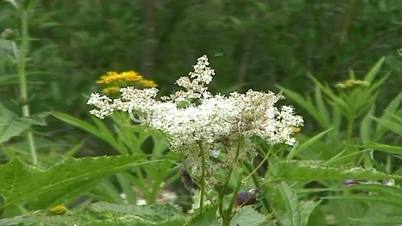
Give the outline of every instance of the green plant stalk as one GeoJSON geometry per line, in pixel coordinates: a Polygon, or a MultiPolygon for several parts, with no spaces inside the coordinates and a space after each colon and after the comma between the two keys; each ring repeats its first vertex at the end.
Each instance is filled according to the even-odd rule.
{"type": "Polygon", "coordinates": [[[203,211],[205,187],[205,156],[204,149],[201,143],[199,143],[200,152],[201,156],[201,181],[200,188],[201,192],[200,197],[200,204],[199,202],[200,209],[200,213],[204,212],[203,211]]]}
{"type": "MultiPolygon", "coordinates": [[[[223,224],[224,226],[225,224],[229,225],[231,220],[231,211],[226,211],[226,214],[224,210],[223,211],[223,206],[224,192],[229,183],[233,170],[234,166],[229,169],[229,172],[225,182],[221,190],[218,195],[219,205],[219,212],[222,218],[223,224]]],[[[237,163],[240,152],[241,146],[241,140],[242,138],[239,134],[238,139],[238,143],[234,160],[234,163],[237,163]]],[[[237,194],[239,192],[235,192],[234,195],[235,197],[233,198],[237,198],[237,194]]]]}
{"type": "MultiPolygon", "coordinates": [[[[274,211],[271,206],[270,206],[266,197],[262,197],[261,200],[262,203],[264,207],[268,212],[273,214],[273,216],[277,218],[277,217],[274,211]]],[[[262,188],[262,186],[259,180],[258,175],[254,174],[252,174],[252,180],[256,188],[262,188]]],[[[249,163],[248,162],[244,162],[244,164],[249,171],[251,171],[253,170],[253,166],[249,163]]],[[[279,225],[282,225],[278,222],[280,221],[275,221],[275,225],[281,226],[279,225]]]]}
{"type": "Polygon", "coordinates": [[[354,121],[354,117],[349,117],[348,120],[348,127],[347,132],[348,140],[351,140],[353,135],[353,129],[354,121]]]}
{"type": "Polygon", "coordinates": [[[222,217],[222,225],[225,226],[230,226],[230,223],[233,216],[232,213],[234,205],[236,202],[237,197],[240,190],[241,184],[241,180],[239,180],[235,188],[231,201],[229,205],[229,208],[227,209],[222,217]]]}
{"type": "MultiPolygon", "coordinates": [[[[20,49],[18,52],[17,67],[17,71],[19,79],[19,83],[20,97],[22,104],[22,117],[30,117],[30,112],[28,102],[27,80],[26,77],[26,59],[28,51],[28,44],[29,40],[28,29],[28,9],[20,9],[21,34],[21,38],[20,49]]],[[[27,130],[26,136],[30,151],[33,165],[37,165],[38,163],[37,154],[33,134],[31,130],[27,130]]]]}

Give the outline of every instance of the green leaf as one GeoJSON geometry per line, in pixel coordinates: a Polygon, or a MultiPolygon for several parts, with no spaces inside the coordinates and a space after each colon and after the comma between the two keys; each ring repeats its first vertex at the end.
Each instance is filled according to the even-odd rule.
{"type": "Polygon", "coordinates": [[[374,144],[369,144],[362,147],[373,149],[379,151],[385,152],[393,154],[402,155],[402,148],[401,146],[387,145],[389,144],[372,143],[374,144]]]}
{"type": "Polygon", "coordinates": [[[88,209],[84,212],[74,212],[60,216],[49,216],[36,214],[31,217],[46,225],[51,225],[70,226],[75,224],[78,225],[105,226],[110,226],[108,225],[119,226],[133,225],[138,226],[180,226],[185,224],[185,219],[179,211],[172,206],[167,204],[161,205],[146,205],[142,206],[123,204],[115,204],[103,202],[99,202],[90,205],[88,209]]]}
{"type": "Polygon", "coordinates": [[[402,217],[400,216],[390,216],[386,217],[374,217],[356,218],[350,218],[351,221],[359,222],[363,222],[371,225],[375,224],[376,225],[398,225],[402,224],[402,217]]]}
{"type": "Polygon", "coordinates": [[[254,210],[251,206],[247,206],[240,209],[233,217],[230,223],[231,226],[244,226],[242,225],[249,226],[256,226],[261,225],[265,218],[263,215],[254,210]]]}
{"type": "Polygon", "coordinates": [[[210,206],[205,206],[203,211],[201,214],[198,210],[196,213],[191,219],[189,223],[189,225],[194,226],[209,226],[215,224],[217,224],[217,218],[216,213],[217,209],[217,205],[208,205],[210,206]]]}
{"type": "Polygon", "coordinates": [[[37,223],[32,218],[24,216],[15,216],[17,217],[13,217],[0,219],[0,225],[8,226],[17,225],[31,225],[35,223],[37,223]]]}
{"type": "Polygon", "coordinates": [[[378,202],[392,205],[398,207],[402,208],[402,202],[399,200],[393,199],[379,195],[375,195],[359,194],[354,194],[356,195],[351,195],[333,196],[323,197],[323,199],[327,199],[334,200],[334,199],[339,200],[347,199],[363,201],[378,202]]]}
{"type": "MultiPolygon", "coordinates": [[[[79,185],[81,186],[87,183],[92,183],[94,179],[100,178],[115,172],[122,171],[134,166],[146,164],[151,162],[142,161],[138,156],[112,156],[108,157],[90,157],[77,159],[73,159],[62,162],[44,170],[26,164],[17,158],[14,159],[5,165],[0,165],[0,193],[4,199],[3,208],[20,202],[29,200],[31,201],[36,199],[41,200],[49,200],[49,197],[54,198],[61,196],[69,192],[70,190],[79,185]]],[[[41,203],[41,207],[46,207],[51,204],[50,201],[41,203]]]]}
{"type": "Polygon", "coordinates": [[[52,115],[58,119],[65,122],[66,123],[79,128],[88,132],[92,134],[93,135],[97,136],[98,132],[97,128],[89,123],[86,122],[77,118],[64,113],[58,112],[54,112],[52,115]]]}
{"type": "Polygon", "coordinates": [[[366,75],[364,79],[366,81],[370,83],[372,83],[379,71],[385,59],[383,56],[378,62],[377,60],[377,62],[370,70],[366,75]]]}
{"type": "Polygon", "coordinates": [[[296,161],[286,161],[272,162],[271,166],[268,171],[273,178],[273,179],[290,180],[298,180],[302,181],[317,180],[335,180],[358,179],[376,180],[385,179],[401,179],[402,177],[397,175],[392,175],[377,171],[374,169],[365,169],[357,167],[353,168],[336,167],[332,167],[324,166],[322,161],[296,161]]]}
{"type": "Polygon", "coordinates": [[[7,141],[11,138],[19,135],[30,127],[32,123],[32,121],[28,118],[19,117],[18,115],[7,109],[4,105],[0,104],[0,143],[3,143],[7,141]]]}
{"type": "Polygon", "coordinates": [[[287,156],[287,159],[291,159],[298,155],[303,151],[310,147],[311,146],[317,141],[331,130],[333,129],[331,128],[330,128],[316,135],[308,140],[302,144],[295,147],[291,150],[287,156]]]}
{"type": "Polygon", "coordinates": [[[373,118],[380,126],[389,130],[393,132],[398,135],[402,134],[402,125],[391,120],[384,118],[377,118],[373,117],[373,118]]]}
{"type": "Polygon", "coordinates": [[[375,109],[375,105],[373,105],[369,111],[362,120],[361,122],[360,129],[360,137],[362,141],[364,144],[368,143],[372,133],[373,133],[372,125],[372,121],[373,121],[371,117],[373,116],[375,109]]]}
{"type": "Polygon", "coordinates": [[[125,146],[119,142],[103,123],[102,121],[98,119],[93,117],[92,119],[96,125],[96,126],[78,118],[74,117],[64,113],[58,112],[56,112],[52,114],[52,115],[60,120],[65,122],[66,123],[81,129],[103,140],[113,147],[114,148],[121,154],[128,154],[129,152],[125,146]]]}
{"type": "Polygon", "coordinates": [[[320,204],[320,202],[308,201],[302,201],[300,202],[299,203],[299,209],[301,217],[301,226],[307,226],[308,224],[309,219],[311,214],[316,207],[320,204]]]}
{"type": "Polygon", "coordinates": [[[297,194],[291,190],[291,189],[285,182],[281,182],[278,188],[282,198],[286,211],[285,218],[281,220],[283,225],[296,226],[300,226],[301,224],[301,216],[299,211],[298,200],[297,194]]]}
{"type": "Polygon", "coordinates": [[[17,49],[15,43],[12,41],[4,39],[0,39],[0,60],[2,57],[6,57],[14,61],[15,61],[17,54],[17,49]]]}
{"type": "Polygon", "coordinates": [[[382,194],[380,195],[385,196],[389,197],[394,200],[402,200],[402,191],[400,187],[391,186],[380,184],[371,184],[367,183],[369,184],[356,184],[347,188],[351,190],[355,190],[368,191],[373,194],[375,193],[378,194],[382,194]]]}
{"type": "Polygon", "coordinates": [[[327,125],[325,115],[321,112],[314,106],[312,102],[304,98],[299,94],[293,91],[292,91],[280,86],[278,86],[285,95],[287,97],[295,102],[305,109],[306,111],[324,127],[328,126],[327,125]]]}

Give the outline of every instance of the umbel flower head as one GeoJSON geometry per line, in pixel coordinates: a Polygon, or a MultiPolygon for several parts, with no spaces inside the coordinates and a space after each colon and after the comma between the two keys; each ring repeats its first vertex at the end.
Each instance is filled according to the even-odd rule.
{"type": "MultiPolygon", "coordinates": [[[[234,159],[234,150],[237,146],[236,140],[240,137],[243,141],[242,157],[252,150],[250,137],[258,136],[273,144],[284,143],[291,145],[295,144],[294,131],[303,125],[303,118],[295,114],[293,107],[289,106],[276,107],[276,103],[284,96],[270,92],[261,92],[250,90],[245,93],[232,92],[228,95],[212,94],[208,91],[208,86],[215,74],[213,69],[209,67],[208,57],[204,55],[198,59],[193,71],[186,77],[179,78],[176,82],[182,89],[169,96],[157,98],[158,89],[154,88],[142,89],[127,87],[120,89],[121,94],[119,98],[113,99],[98,93],[93,93],[87,103],[95,107],[90,113],[100,118],[104,118],[116,111],[125,111],[135,116],[137,121],[146,126],[163,132],[170,139],[171,150],[183,152],[190,162],[196,162],[199,157],[199,145],[209,152],[208,159],[220,159],[223,155],[226,159],[220,162],[224,165],[230,163],[229,159],[234,159]]],[[[219,165],[210,163],[208,168],[211,172],[219,165]]],[[[193,172],[197,172],[197,167],[195,163],[193,172]]]]}

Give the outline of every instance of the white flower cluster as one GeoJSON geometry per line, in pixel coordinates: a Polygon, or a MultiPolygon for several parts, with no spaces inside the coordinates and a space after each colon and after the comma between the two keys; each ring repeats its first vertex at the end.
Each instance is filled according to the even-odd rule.
{"type": "Polygon", "coordinates": [[[192,150],[200,144],[210,150],[221,148],[223,142],[236,134],[248,138],[254,136],[258,136],[265,139],[271,143],[285,143],[291,145],[295,143],[293,136],[293,128],[302,126],[303,122],[302,118],[294,113],[293,108],[288,106],[275,107],[276,102],[283,97],[270,92],[266,93],[249,90],[246,94],[232,93],[227,96],[218,94],[213,96],[208,90],[206,85],[211,82],[214,72],[209,66],[207,56],[202,56],[194,67],[194,72],[189,73],[189,77],[182,77],[177,80],[177,84],[184,88],[170,96],[156,99],[158,89],[137,89],[130,87],[120,89],[121,97],[113,100],[106,96],[94,93],[87,102],[96,108],[90,112],[101,119],[117,110],[135,113],[138,117],[141,123],[165,133],[171,142],[172,149],[181,151],[192,150]]]}
{"type": "Polygon", "coordinates": [[[282,143],[292,145],[296,142],[293,136],[295,130],[303,125],[303,119],[294,113],[294,109],[289,106],[275,107],[276,103],[284,97],[270,92],[259,92],[250,90],[244,94],[235,92],[225,96],[220,94],[212,95],[208,90],[207,85],[211,82],[214,71],[209,66],[208,58],[202,55],[194,67],[194,71],[189,73],[189,77],[181,77],[176,82],[180,87],[185,88],[169,96],[157,98],[158,89],[154,88],[146,89],[137,89],[133,87],[128,87],[120,89],[121,94],[120,98],[112,99],[104,95],[93,93],[87,103],[95,107],[90,113],[100,118],[104,118],[116,111],[125,111],[136,117],[136,121],[151,128],[162,131],[170,139],[171,149],[184,153],[192,175],[199,179],[201,174],[200,157],[200,146],[209,154],[203,155],[206,160],[207,187],[211,189],[217,180],[214,176],[219,169],[231,167],[236,158],[236,152],[240,151],[238,157],[244,159],[249,153],[253,155],[251,137],[258,136],[273,144],[282,143]]]}

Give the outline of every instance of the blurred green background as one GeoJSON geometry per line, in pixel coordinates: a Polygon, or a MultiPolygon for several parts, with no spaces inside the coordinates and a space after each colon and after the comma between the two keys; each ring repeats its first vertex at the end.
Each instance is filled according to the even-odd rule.
{"type": "MultiPolygon", "coordinates": [[[[385,102],[400,91],[402,80],[402,57],[397,53],[402,46],[402,0],[343,0],[339,1],[325,0],[193,0],[146,0],[142,1],[120,0],[113,1],[101,0],[70,1],[66,0],[44,0],[36,2],[33,12],[29,16],[29,29],[31,40],[28,67],[29,103],[33,113],[47,111],[60,111],[84,118],[88,117],[88,108],[85,104],[89,94],[100,89],[95,83],[96,79],[107,71],[136,70],[148,78],[156,81],[163,93],[175,89],[174,81],[179,77],[187,74],[199,56],[207,54],[216,74],[211,90],[227,93],[234,90],[243,91],[249,89],[278,91],[277,84],[302,93],[313,92],[312,82],[306,76],[309,72],[321,81],[332,85],[348,78],[348,70],[353,69],[357,75],[366,71],[382,56],[386,57],[384,71],[392,74],[385,84],[387,88],[380,96],[385,102]]],[[[14,64],[7,57],[0,57],[0,101],[16,112],[20,112],[18,81],[14,64]]],[[[19,41],[19,20],[17,11],[7,1],[0,1],[0,31],[3,39],[19,41]]],[[[78,131],[53,118],[48,118],[49,125],[43,133],[37,132],[44,139],[55,141],[55,137],[68,136],[64,141],[69,145],[69,139],[80,140],[78,131]]]]}

